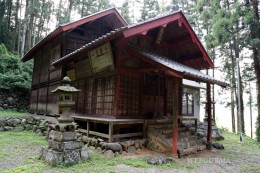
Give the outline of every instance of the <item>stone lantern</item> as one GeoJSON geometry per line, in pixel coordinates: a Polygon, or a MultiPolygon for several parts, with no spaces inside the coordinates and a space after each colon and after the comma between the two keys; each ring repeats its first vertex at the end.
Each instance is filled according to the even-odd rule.
{"type": "Polygon", "coordinates": [[[61,131],[74,131],[76,128],[75,123],[74,125],[73,120],[70,115],[71,115],[71,110],[75,104],[75,101],[72,100],[72,94],[81,91],[70,85],[71,81],[69,77],[64,77],[62,81],[62,86],[57,87],[56,89],[51,92],[59,94],[59,99],[58,106],[59,104],[60,117],[58,118],[57,119],[59,123],[55,126],[55,129],[61,131]]]}
{"type": "Polygon", "coordinates": [[[42,147],[41,154],[41,158],[51,165],[55,165],[63,163],[69,165],[83,161],[87,160],[89,155],[87,149],[83,148],[83,143],[77,134],[76,129],[76,125],[70,115],[71,108],[76,104],[72,99],[72,94],[81,91],[70,85],[71,81],[68,77],[64,77],[62,81],[62,86],[57,87],[57,88],[51,92],[59,94],[59,100],[58,105],[61,113],[59,118],[57,118],[58,122],[57,124],[50,126],[51,131],[49,132],[48,139],[48,147],[42,147]]]}

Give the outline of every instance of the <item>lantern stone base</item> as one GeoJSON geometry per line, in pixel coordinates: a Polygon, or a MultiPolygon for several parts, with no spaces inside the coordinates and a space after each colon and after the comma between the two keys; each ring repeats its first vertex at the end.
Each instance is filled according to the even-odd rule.
{"type": "Polygon", "coordinates": [[[49,164],[53,166],[63,163],[66,165],[70,165],[86,161],[89,157],[89,153],[87,149],[85,148],[73,150],[66,150],[62,152],[51,149],[45,148],[47,147],[42,147],[41,154],[41,158],[49,164]]]}
{"type": "Polygon", "coordinates": [[[49,164],[53,166],[57,165],[62,163],[66,165],[70,165],[85,161],[88,159],[89,155],[88,151],[86,148],[82,148],[84,144],[83,143],[82,141],[77,139],[77,132],[73,131],[60,132],[60,131],[51,130],[49,133],[48,140],[48,147],[42,147],[41,154],[41,158],[49,164]]]}

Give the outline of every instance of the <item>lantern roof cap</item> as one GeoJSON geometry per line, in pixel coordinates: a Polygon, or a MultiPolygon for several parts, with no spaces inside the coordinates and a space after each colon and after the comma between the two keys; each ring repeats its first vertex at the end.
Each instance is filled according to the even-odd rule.
{"type": "Polygon", "coordinates": [[[54,93],[61,92],[73,93],[81,91],[82,90],[77,89],[69,84],[71,84],[71,79],[67,76],[65,76],[62,81],[62,86],[58,86],[57,88],[50,92],[54,93]]]}

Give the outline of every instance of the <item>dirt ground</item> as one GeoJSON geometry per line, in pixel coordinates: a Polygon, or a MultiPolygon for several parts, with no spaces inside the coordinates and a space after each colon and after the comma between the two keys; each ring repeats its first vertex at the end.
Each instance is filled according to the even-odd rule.
{"type": "Polygon", "coordinates": [[[42,161],[38,160],[39,152],[40,154],[41,145],[47,143],[42,136],[35,135],[33,132],[21,132],[23,137],[12,135],[17,132],[5,132],[5,135],[0,134],[0,172],[10,173],[11,172],[53,172],[57,173],[64,172],[118,172],[141,173],[170,173],[174,172],[181,173],[220,173],[229,172],[234,173],[245,172],[260,173],[260,144],[255,143],[253,144],[247,142],[243,143],[237,142],[236,135],[228,133],[224,134],[226,139],[220,143],[225,145],[225,150],[207,150],[179,159],[174,157],[175,163],[180,166],[174,167],[174,164],[167,168],[160,166],[150,166],[144,161],[137,166],[130,164],[126,164],[126,162],[120,161],[120,159],[125,160],[129,159],[136,160],[148,155],[162,155],[159,153],[151,152],[147,150],[140,150],[133,154],[127,154],[114,161],[113,158],[94,157],[89,163],[81,164],[71,168],[54,168],[47,165],[42,161]],[[25,137],[29,135],[28,139],[25,137]],[[96,158],[101,160],[95,160],[96,158]],[[9,140],[8,134],[10,138],[9,140]]]}

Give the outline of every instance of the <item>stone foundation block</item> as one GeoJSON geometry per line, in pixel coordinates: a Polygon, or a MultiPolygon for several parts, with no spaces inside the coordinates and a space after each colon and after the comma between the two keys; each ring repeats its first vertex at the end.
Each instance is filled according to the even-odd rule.
{"type": "Polygon", "coordinates": [[[49,135],[49,139],[51,140],[60,141],[58,142],[68,141],[72,141],[77,140],[77,133],[75,132],[62,132],[54,131],[50,131],[49,135]]]}
{"type": "Polygon", "coordinates": [[[79,163],[81,161],[80,152],[81,154],[81,149],[77,149],[79,150],[69,150],[64,152],[64,163],[67,165],[71,165],[77,163],[79,163]]]}
{"type": "Polygon", "coordinates": [[[41,158],[47,162],[49,164],[53,166],[60,164],[63,162],[63,153],[61,152],[56,151],[42,147],[41,156],[41,158]]]}
{"type": "Polygon", "coordinates": [[[55,150],[59,151],[70,150],[78,149],[82,148],[83,144],[83,143],[79,141],[75,141],[61,142],[57,141],[49,140],[49,146],[55,150]]]}

